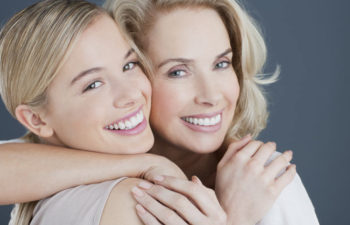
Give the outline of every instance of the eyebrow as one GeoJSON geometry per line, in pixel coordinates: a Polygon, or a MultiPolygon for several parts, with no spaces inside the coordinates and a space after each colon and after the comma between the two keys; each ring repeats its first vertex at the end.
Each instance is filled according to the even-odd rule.
{"type": "MultiPolygon", "coordinates": [[[[104,69],[101,67],[96,67],[83,71],[76,76],[71,82],[71,86],[72,85],[79,80],[85,76],[90,75],[90,74],[99,72],[104,69]]],[[[127,53],[125,54],[124,59],[126,59],[135,52],[133,48],[129,49],[127,53]]]]}
{"type": "Polygon", "coordinates": [[[227,49],[222,53],[216,56],[216,59],[218,59],[230,53],[232,53],[232,49],[230,48],[227,49]]]}
{"type": "MultiPolygon", "coordinates": [[[[186,64],[188,64],[194,61],[193,59],[179,58],[171,58],[169,59],[168,59],[162,62],[158,65],[158,69],[159,68],[167,64],[167,63],[174,62],[178,62],[186,64]]],[[[232,53],[232,50],[233,49],[229,48],[227,49],[222,53],[220,53],[220,54],[216,56],[216,59],[220,58],[230,53],[232,53]]]]}

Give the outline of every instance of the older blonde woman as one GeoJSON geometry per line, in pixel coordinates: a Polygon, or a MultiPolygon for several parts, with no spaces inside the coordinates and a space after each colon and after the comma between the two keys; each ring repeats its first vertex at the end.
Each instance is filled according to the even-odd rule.
{"type": "MultiPolygon", "coordinates": [[[[266,48],[257,26],[236,1],[221,0],[137,0],[132,2],[125,0],[107,0],[106,7],[114,14],[115,18],[129,33],[144,53],[152,60],[154,75],[151,79],[153,92],[151,122],[156,138],[155,145],[151,152],[165,156],[180,166],[188,176],[195,174],[199,176],[205,185],[214,188],[221,204],[227,213],[229,224],[234,224],[241,215],[250,215],[236,224],[287,224],[304,225],[319,224],[312,204],[298,175],[286,188],[271,209],[272,201],[267,200],[262,204],[252,204],[249,208],[237,207],[237,194],[234,190],[237,183],[246,179],[241,177],[242,171],[251,170],[260,175],[263,183],[268,183],[272,189],[260,196],[278,195],[277,186],[286,184],[285,180],[286,176],[274,179],[276,172],[271,171],[283,169],[277,162],[291,157],[291,152],[287,151],[267,167],[269,157],[275,157],[279,154],[272,154],[276,147],[274,143],[265,144],[246,138],[233,145],[226,147],[224,140],[238,140],[250,132],[255,138],[266,125],[267,115],[266,102],[261,85],[274,82],[277,74],[266,80],[260,75],[266,58],[266,48]],[[257,148],[263,151],[256,152],[257,148]]],[[[168,223],[167,219],[161,216],[157,201],[151,202],[148,198],[135,195],[136,200],[147,208],[148,212],[144,210],[139,215],[146,221],[153,221],[150,212],[163,222],[168,223]]],[[[169,201],[165,204],[183,217],[185,204],[179,204],[175,208],[169,201]]],[[[157,186],[143,191],[163,203],[165,199],[156,195],[157,186]]],[[[256,189],[255,185],[247,183],[242,192],[256,189]]],[[[291,174],[294,169],[291,165],[284,174],[291,174]]],[[[166,185],[170,181],[166,179],[158,184],[166,185]]]]}

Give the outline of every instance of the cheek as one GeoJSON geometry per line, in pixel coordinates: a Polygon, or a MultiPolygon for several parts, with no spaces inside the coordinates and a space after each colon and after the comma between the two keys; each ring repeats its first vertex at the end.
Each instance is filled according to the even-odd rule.
{"type": "Polygon", "coordinates": [[[152,85],[153,87],[152,100],[152,104],[151,121],[158,121],[160,118],[165,119],[165,117],[168,121],[171,119],[177,118],[177,117],[186,104],[186,100],[189,97],[183,98],[186,93],[182,88],[183,84],[180,85],[170,84],[166,81],[154,81],[152,85]]]}
{"type": "Polygon", "coordinates": [[[152,101],[152,116],[153,118],[160,117],[167,117],[172,112],[174,104],[175,105],[173,100],[170,100],[173,95],[165,86],[157,85],[158,86],[153,86],[152,101]]]}
{"type": "Polygon", "coordinates": [[[106,104],[104,99],[94,99],[96,100],[90,98],[85,100],[77,101],[67,101],[65,105],[58,110],[57,110],[55,114],[57,118],[56,117],[56,122],[60,123],[64,122],[65,126],[62,126],[67,128],[63,130],[80,129],[90,127],[94,129],[96,128],[96,125],[101,125],[100,123],[105,117],[106,104]]]}

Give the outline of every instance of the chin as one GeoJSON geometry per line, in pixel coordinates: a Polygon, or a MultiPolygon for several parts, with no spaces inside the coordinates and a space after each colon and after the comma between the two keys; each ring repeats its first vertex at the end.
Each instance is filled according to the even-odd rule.
{"type": "Polygon", "coordinates": [[[200,154],[207,154],[212,153],[218,150],[222,144],[222,142],[218,142],[216,139],[216,141],[210,142],[206,141],[202,142],[193,142],[193,145],[189,146],[184,147],[189,151],[200,154]]]}

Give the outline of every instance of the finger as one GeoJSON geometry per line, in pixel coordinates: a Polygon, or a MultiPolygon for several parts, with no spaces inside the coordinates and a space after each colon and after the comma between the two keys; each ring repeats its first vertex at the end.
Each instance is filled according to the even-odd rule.
{"type": "Polygon", "coordinates": [[[269,143],[263,144],[260,147],[253,156],[252,159],[260,165],[262,166],[265,165],[266,162],[276,150],[276,143],[272,142],[267,142],[269,143]]]}
{"type": "Polygon", "coordinates": [[[185,196],[181,194],[168,189],[162,186],[158,185],[148,185],[151,183],[146,182],[142,182],[138,185],[142,188],[146,187],[145,192],[155,199],[162,203],[164,205],[172,209],[178,213],[181,217],[192,224],[199,224],[204,217],[201,211],[185,196]]]}
{"type": "Polygon", "coordinates": [[[265,173],[268,177],[275,178],[279,177],[284,171],[288,166],[290,161],[292,160],[292,151],[285,151],[284,153],[280,155],[271,162],[265,169],[265,173]]]}
{"type": "Polygon", "coordinates": [[[247,145],[242,148],[236,155],[243,155],[249,160],[258,150],[264,143],[260,141],[250,141],[247,145]]]}
{"type": "Polygon", "coordinates": [[[161,225],[161,223],[150,213],[141,205],[139,204],[136,205],[136,210],[137,214],[142,222],[146,225],[161,225]]]}
{"type": "Polygon", "coordinates": [[[294,164],[292,164],[288,166],[286,170],[280,177],[276,179],[275,184],[275,188],[279,194],[288,184],[290,184],[294,178],[296,174],[296,165],[294,164]]]}
{"type": "Polygon", "coordinates": [[[191,181],[197,184],[203,185],[199,178],[196,176],[192,176],[191,180],[193,180],[191,181]]]}
{"type": "Polygon", "coordinates": [[[249,134],[247,135],[241,139],[237,141],[231,143],[228,148],[226,152],[220,161],[220,164],[226,164],[227,162],[234,154],[235,153],[246,145],[248,144],[248,143],[251,139],[251,135],[249,134]]]}
{"type": "Polygon", "coordinates": [[[221,209],[219,202],[217,200],[215,195],[209,194],[209,189],[202,185],[199,185],[190,181],[188,181],[168,176],[160,176],[164,179],[155,180],[155,183],[174,191],[179,193],[185,196],[194,202],[199,209],[206,215],[211,215],[212,212],[216,212],[219,207],[221,209]]]}
{"type": "Polygon", "coordinates": [[[171,225],[176,224],[183,225],[187,224],[177,213],[162,204],[150,196],[142,190],[137,187],[133,187],[135,188],[132,188],[132,193],[137,202],[140,204],[162,223],[171,225]]]}

